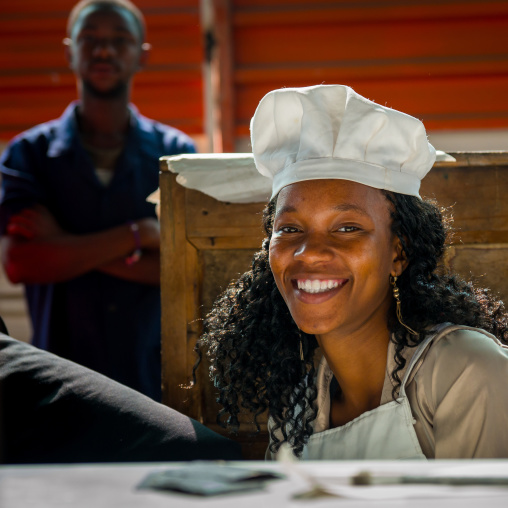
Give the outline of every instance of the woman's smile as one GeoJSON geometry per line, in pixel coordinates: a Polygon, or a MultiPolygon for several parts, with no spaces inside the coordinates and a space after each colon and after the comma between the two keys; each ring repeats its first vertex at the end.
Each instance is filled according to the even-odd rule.
{"type": "Polygon", "coordinates": [[[298,278],[292,280],[292,283],[296,298],[303,303],[310,304],[320,304],[335,296],[348,283],[348,279],[329,278],[325,279],[298,278]]]}
{"type": "Polygon", "coordinates": [[[307,279],[303,280],[295,280],[298,289],[307,293],[319,293],[328,292],[333,289],[337,288],[347,282],[347,279],[337,280],[323,280],[315,279],[313,280],[307,279]]]}

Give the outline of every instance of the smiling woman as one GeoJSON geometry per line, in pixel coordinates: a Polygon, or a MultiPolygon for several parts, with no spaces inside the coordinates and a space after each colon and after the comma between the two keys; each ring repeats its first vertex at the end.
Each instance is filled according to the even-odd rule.
{"type": "Polygon", "coordinates": [[[423,124],[415,118],[373,103],[343,85],[275,90],[262,99],[251,123],[253,153],[258,171],[273,178],[273,196],[264,213],[264,225],[267,236],[249,271],[227,289],[217,301],[206,322],[206,332],[198,345],[212,360],[212,374],[223,408],[219,419],[234,428],[238,425],[238,415],[243,407],[258,415],[268,409],[270,435],[269,458],[287,441],[296,455],[310,459],[382,459],[508,457],[508,400],[503,385],[508,376],[508,349],[499,342],[508,340],[508,324],[503,303],[437,265],[443,256],[448,224],[435,204],[419,198],[420,181],[433,166],[436,151],[428,142],[423,124]],[[317,348],[323,355],[316,370],[317,348]]]}
{"type": "Polygon", "coordinates": [[[279,193],[270,246],[270,265],[277,286],[300,330],[306,333],[319,335],[322,341],[329,336],[331,341],[340,341],[339,337],[349,337],[358,332],[363,335],[362,327],[366,325],[384,331],[387,339],[386,315],[393,299],[386,281],[392,271],[397,277],[402,271],[403,262],[400,243],[390,230],[390,217],[387,200],[379,190],[352,181],[327,179],[303,181],[286,186],[279,193]]]}

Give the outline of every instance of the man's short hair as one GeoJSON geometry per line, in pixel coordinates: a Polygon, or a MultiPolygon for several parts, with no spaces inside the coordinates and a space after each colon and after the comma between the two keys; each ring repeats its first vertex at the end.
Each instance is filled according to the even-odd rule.
{"type": "Polygon", "coordinates": [[[72,30],[82,11],[89,6],[96,6],[100,9],[124,9],[132,14],[136,22],[139,32],[141,42],[145,41],[146,27],[144,17],[141,11],[129,0],[81,0],[74,6],[69,15],[67,26],[67,33],[70,38],[72,35],[72,30]]]}

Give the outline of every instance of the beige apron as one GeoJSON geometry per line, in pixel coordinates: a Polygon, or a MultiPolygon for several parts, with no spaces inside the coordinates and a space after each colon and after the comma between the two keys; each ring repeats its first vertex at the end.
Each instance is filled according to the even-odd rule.
{"type": "Polygon", "coordinates": [[[389,402],[363,414],[345,425],[313,434],[303,449],[302,460],[327,460],[426,459],[420,446],[414,427],[415,422],[405,390],[405,386],[415,366],[426,349],[435,338],[450,325],[446,322],[435,329],[435,333],[426,338],[417,348],[408,366],[401,384],[398,400],[389,402]]]}

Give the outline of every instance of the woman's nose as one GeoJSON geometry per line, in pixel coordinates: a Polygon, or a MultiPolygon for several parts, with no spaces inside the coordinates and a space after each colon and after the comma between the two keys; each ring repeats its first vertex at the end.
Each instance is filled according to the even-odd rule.
{"type": "Polygon", "coordinates": [[[316,234],[314,235],[305,235],[295,251],[294,256],[295,259],[306,263],[311,264],[330,261],[334,256],[333,251],[326,236],[316,234]]]}

